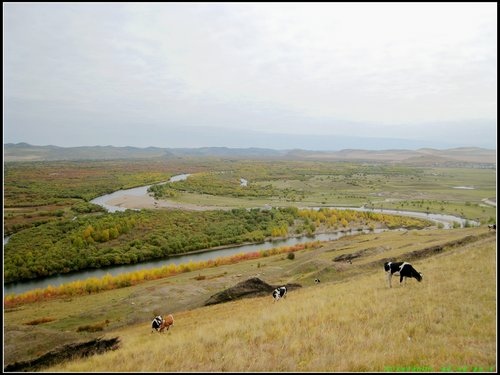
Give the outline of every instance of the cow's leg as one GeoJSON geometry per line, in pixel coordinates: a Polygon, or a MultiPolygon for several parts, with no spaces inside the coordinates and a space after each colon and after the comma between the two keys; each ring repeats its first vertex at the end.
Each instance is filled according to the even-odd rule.
{"type": "Polygon", "coordinates": [[[404,276],[401,276],[400,279],[400,283],[402,282],[401,286],[402,285],[404,287],[406,286],[407,280],[408,277],[404,276]]]}
{"type": "Polygon", "coordinates": [[[388,283],[389,287],[392,288],[392,284],[391,282],[392,276],[391,272],[389,272],[387,273],[388,283]]]}

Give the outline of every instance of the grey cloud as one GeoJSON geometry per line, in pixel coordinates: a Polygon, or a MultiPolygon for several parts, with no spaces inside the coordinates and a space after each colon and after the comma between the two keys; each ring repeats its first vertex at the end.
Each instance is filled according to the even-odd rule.
{"type": "MultiPolygon", "coordinates": [[[[384,4],[381,8],[368,8],[357,5],[339,4],[154,3],[10,3],[4,5],[4,134],[10,142],[33,141],[26,139],[35,135],[41,139],[77,140],[107,144],[127,141],[155,145],[157,134],[172,135],[199,125],[212,129],[224,128],[227,134],[250,129],[264,134],[347,135],[353,131],[371,137],[403,137],[421,142],[421,134],[429,134],[428,144],[436,142],[429,129],[437,129],[434,124],[450,122],[438,134],[450,144],[482,145],[496,133],[496,95],[497,83],[496,14],[490,16],[488,4],[462,5],[447,14],[448,5],[442,4],[427,16],[423,5],[416,4],[407,9],[397,5],[384,4]],[[416,9],[419,20],[411,18],[416,9]],[[450,131],[455,138],[445,137],[450,131]],[[486,119],[485,126],[477,119],[486,119]],[[94,132],[99,140],[90,137],[94,132]]],[[[206,134],[206,142],[215,141],[212,130],[206,134]]]]}

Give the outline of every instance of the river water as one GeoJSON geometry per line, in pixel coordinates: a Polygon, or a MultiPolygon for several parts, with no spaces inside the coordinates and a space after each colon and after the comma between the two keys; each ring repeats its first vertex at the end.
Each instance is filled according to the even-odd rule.
{"type": "MultiPolygon", "coordinates": [[[[230,247],[222,249],[201,252],[170,257],[170,258],[145,262],[131,265],[113,266],[100,269],[95,269],[66,274],[62,274],[30,281],[24,281],[6,284],[4,286],[4,295],[11,294],[19,294],[31,290],[39,288],[43,289],[49,286],[58,286],[62,284],[94,277],[100,278],[108,274],[114,276],[124,273],[128,273],[136,271],[158,268],[172,264],[178,265],[193,262],[198,262],[244,253],[249,253],[261,250],[268,250],[276,247],[289,246],[315,241],[328,241],[335,240],[344,236],[358,234],[362,231],[353,231],[351,232],[345,232],[318,234],[312,237],[308,236],[290,238],[281,240],[277,240],[256,244],[230,247]]],[[[383,231],[375,229],[373,232],[377,233],[383,231]]],[[[368,233],[371,231],[365,230],[364,233],[368,233]]]]}
{"type": "MultiPolygon", "coordinates": [[[[357,234],[361,231],[350,231],[299,237],[270,241],[264,243],[230,247],[221,249],[175,256],[165,259],[157,260],[130,265],[114,266],[104,268],[81,271],[73,273],[56,275],[40,279],[4,284],[4,295],[11,294],[18,294],[38,288],[43,289],[50,285],[55,286],[92,277],[99,278],[108,274],[114,276],[124,273],[157,268],[172,264],[179,264],[203,261],[238,254],[270,249],[275,247],[288,246],[315,241],[328,241],[335,240],[346,235],[357,234]]],[[[445,229],[453,228],[453,222],[458,222],[463,227],[467,221],[456,216],[405,211],[381,209],[373,209],[362,207],[339,207],[333,206],[327,208],[342,209],[347,209],[359,211],[370,211],[380,213],[416,217],[430,220],[442,224],[445,229]]],[[[123,211],[127,208],[107,204],[110,200],[127,195],[143,196],[148,194],[147,190],[151,185],[122,190],[96,198],[90,202],[103,206],[110,212],[123,211]]],[[[172,177],[169,182],[179,181],[187,178],[190,174],[183,174],[172,177]]],[[[469,220],[471,226],[480,224],[469,220]]]]}
{"type": "MultiPolygon", "coordinates": [[[[124,211],[127,209],[126,207],[114,206],[106,203],[116,198],[119,198],[123,196],[148,196],[148,188],[153,185],[148,185],[135,188],[123,190],[119,190],[110,194],[104,195],[100,197],[94,199],[89,202],[102,206],[110,212],[124,211]]],[[[177,175],[170,178],[169,182],[175,182],[187,179],[190,174],[180,174],[182,175],[177,175]]],[[[165,184],[166,182],[159,184],[165,184]]]]}

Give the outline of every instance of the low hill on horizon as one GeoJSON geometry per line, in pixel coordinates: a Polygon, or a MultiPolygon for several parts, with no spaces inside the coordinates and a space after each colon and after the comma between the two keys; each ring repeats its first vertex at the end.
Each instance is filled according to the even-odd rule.
{"type": "Polygon", "coordinates": [[[415,150],[401,149],[375,150],[353,149],[345,149],[338,151],[320,151],[296,149],[292,150],[279,150],[263,148],[240,148],[218,147],[184,148],[165,148],[153,147],[141,148],[135,147],[97,146],[61,147],[52,145],[42,146],[32,145],[25,143],[6,143],[4,147],[4,161],[8,162],[23,161],[96,160],[126,159],[171,158],[198,157],[274,159],[332,161],[345,161],[395,163],[401,163],[419,166],[430,166],[437,165],[460,166],[466,164],[473,164],[479,167],[496,167],[496,150],[473,147],[464,147],[448,149],[439,149],[423,148],[415,150]]]}

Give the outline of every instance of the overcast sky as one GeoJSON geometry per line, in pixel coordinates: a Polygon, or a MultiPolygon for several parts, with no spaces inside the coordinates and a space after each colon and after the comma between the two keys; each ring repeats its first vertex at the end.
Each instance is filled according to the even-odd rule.
{"type": "Polygon", "coordinates": [[[194,147],[209,146],[326,149],[325,139],[345,140],[344,144],[331,144],[335,149],[356,148],[356,137],[381,141],[365,148],[384,148],[389,137],[394,145],[443,148],[469,146],[496,148],[497,96],[497,3],[177,3],[8,3],[3,3],[3,55],[4,143],[26,142],[37,145],[80,146],[105,145],[147,147],[194,147]]]}

